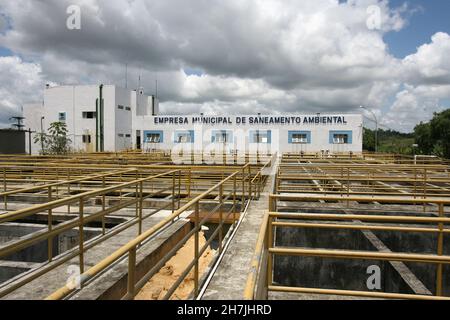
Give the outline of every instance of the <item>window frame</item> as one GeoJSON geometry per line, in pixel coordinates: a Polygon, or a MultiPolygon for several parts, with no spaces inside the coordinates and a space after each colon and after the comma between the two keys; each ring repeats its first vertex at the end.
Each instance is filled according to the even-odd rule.
{"type": "Polygon", "coordinates": [[[297,131],[289,131],[288,134],[288,142],[289,144],[298,145],[302,145],[311,144],[311,131],[299,130],[295,130],[297,131]],[[294,136],[297,135],[304,135],[306,139],[306,141],[299,141],[301,142],[294,141],[295,137],[294,136]]]}
{"type": "Polygon", "coordinates": [[[249,133],[249,139],[250,143],[263,144],[271,144],[271,138],[272,134],[271,130],[251,130],[249,133]],[[261,138],[262,137],[264,138],[265,135],[266,141],[262,141],[261,138]]]}
{"type": "Polygon", "coordinates": [[[329,136],[329,143],[335,145],[342,145],[353,144],[353,131],[330,131],[329,136]]]}
{"type": "Polygon", "coordinates": [[[82,118],[85,119],[96,119],[96,112],[94,111],[82,111],[82,118]],[[88,117],[88,114],[92,114],[92,117],[88,117]]]}
{"type": "Polygon", "coordinates": [[[58,114],[58,122],[66,122],[67,120],[67,112],[65,111],[59,111],[58,114]],[[61,120],[61,115],[64,115],[64,118],[62,119],[61,120]]]}

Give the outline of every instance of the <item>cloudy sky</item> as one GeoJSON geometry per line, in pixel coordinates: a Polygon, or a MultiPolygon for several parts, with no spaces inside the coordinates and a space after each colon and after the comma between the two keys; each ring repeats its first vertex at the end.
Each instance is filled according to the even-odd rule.
{"type": "Polygon", "coordinates": [[[198,113],[237,114],[303,112],[361,112],[358,106],[363,105],[373,110],[386,127],[408,132],[420,121],[430,119],[433,113],[450,107],[450,0],[347,0],[135,0],[0,0],[0,126],[5,125],[10,117],[19,111],[22,104],[42,100],[44,84],[114,84],[125,86],[125,65],[128,65],[128,87],[135,88],[141,74],[141,83],[149,95],[154,93],[157,78],[162,113],[198,113]],[[67,24],[76,21],[66,10],[74,4],[80,8],[80,29],[68,29],[67,24]]]}

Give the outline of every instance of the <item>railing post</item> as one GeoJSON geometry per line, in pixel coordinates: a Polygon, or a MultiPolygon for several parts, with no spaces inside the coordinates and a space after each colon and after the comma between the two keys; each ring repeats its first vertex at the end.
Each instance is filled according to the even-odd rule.
{"type": "MultiPolygon", "coordinates": [[[[59,172],[57,167],[56,170],[56,181],[59,182],[59,172]]],[[[56,194],[58,198],[59,195],[59,189],[57,184],[56,186],[56,194]]]]}
{"type": "MultiPolygon", "coordinates": [[[[119,204],[123,203],[122,202],[122,188],[121,186],[119,193],[120,197],[119,198],[119,204]]],[[[120,173],[120,184],[122,184],[122,173],[120,173]]]]}
{"type": "MultiPolygon", "coordinates": [[[[67,178],[68,182],[67,190],[67,194],[69,197],[71,192],[70,185],[71,185],[70,180],[70,168],[68,168],[68,174],[67,178]]],[[[71,210],[71,204],[69,203],[68,202],[67,209],[68,214],[70,214],[71,210]]]]}
{"type": "Polygon", "coordinates": [[[277,200],[276,197],[272,196],[274,195],[269,195],[269,212],[276,212],[277,208],[277,202],[276,204],[277,200]]]}
{"type": "Polygon", "coordinates": [[[180,169],[178,172],[178,194],[177,198],[178,202],[177,209],[179,209],[181,205],[181,175],[182,173],[180,169]]]}
{"type": "Polygon", "coordinates": [[[414,199],[418,198],[417,197],[417,170],[418,169],[414,168],[414,199]]]}
{"type": "Polygon", "coordinates": [[[80,274],[84,273],[84,199],[82,196],[79,201],[79,260],[80,274]]]}
{"type": "Polygon", "coordinates": [[[127,297],[132,300],[135,296],[135,279],[136,259],[136,247],[134,247],[130,249],[128,259],[128,267],[127,288],[127,297]]]}
{"type": "Polygon", "coordinates": [[[221,184],[219,188],[219,201],[220,205],[219,214],[219,254],[222,253],[223,248],[222,244],[223,240],[223,184],[221,184]]]}
{"type": "Polygon", "coordinates": [[[273,271],[272,273],[273,266],[273,256],[274,255],[269,252],[273,245],[273,228],[272,224],[273,220],[273,218],[269,213],[268,222],[268,228],[267,233],[268,231],[267,244],[267,251],[268,249],[267,256],[268,254],[267,261],[267,288],[272,285],[273,279],[273,271]]]}
{"type": "MultiPolygon", "coordinates": [[[[103,214],[102,217],[102,233],[104,236],[106,232],[105,221],[105,214],[103,214]]],[[[105,209],[105,207],[106,197],[104,193],[102,196],[102,210],[104,213],[105,209]]],[[[105,182],[105,178],[106,177],[102,176],[102,188],[104,189],[106,186],[105,182]]]]}
{"type": "Polygon", "coordinates": [[[175,210],[175,172],[173,172],[172,175],[172,214],[175,210]]]}
{"type": "MultiPolygon", "coordinates": [[[[347,167],[347,199],[350,195],[350,169],[351,168],[347,167]]],[[[349,200],[347,200],[347,208],[349,208],[349,200]]]]}
{"type": "Polygon", "coordinates": [[[248,170],[248,175],[249,179],[248,177],[249,185],[249,201],[251,200],[252,196],[252,181],[251,170],[251,166],[249,163],[248,170]]]}
{"type": "Polygon", "coordinates": [[[200,229],[199,222],[199,202],[198,200],[195,204],[195,224],[194,245],[194,257],[195,261],[194,274],[194,289],[195,297],[197,297],[199,292],[199,233],[200,229]]]}
{"type": "Polygon", "coordinates": [[[191,182],[192,168],[189,168],[188,173],[188,191],[187,189],[188,193],[188,198],[190,198],[191,194],[191,182]]]}
{"type": "Polygon", "coordinates": [[[262,183],[263,181],[262,174],[259,174],[258,183],[258,192],[257,197],[259,200],[261,192],[262,188],[262,183]]]}
{"type": "MultiPolygon", "coordinates": [[[[442,263],[438,264],[437,263],[436,280],[436,296],[442,296],[442,279],[443,267],[442,263]]],[[[443,255],[444,233],[443,234],[444,225],[441,221],[438,225],[439,231],[438,235],[437,248],[437,253],[438,257],[443,255]]],[[[439,216],[440,218],[444,218],[444,207],[443,203],[439,203],[439,216]]]]}
{"type": "Polygon", "coordinates": [[[139,232],[139,236],[142,232],[142,222],[143,204],[143,181],[140,181],[139,186],[139,226],[138,224],[139,232]]]}
{"type": "Polygon", "coordinates": [[[138,220],[139,218],[139,184],[140,183],[136,182],[135,187],[135,216],[138,220]]]}
{"type": "Polygon", "coordinates": [[[242,169],[242,190],[241,201],[242,203],[241,212],[243,212],[245,208],[245,165],[242,169]]]}
{"type": "MultiPolygon", "coordinates": [[[[53,258],[53,237],[49,236],[47,240],[48,252],[48,261],[51,262],[53,258]]],[[[51,232],[52,230],[52,209],[48,209],[48,231],[51,232]]],[[[48,202],[50,202],[52,197],[52,187],[48,187],[48,202]]]]}
{"type": "Polygon", "coordinates": [[[236,197],[237,179],[237,174],[235,174],[233,180],[233,224],[237,223],[236,222],[236,197]]]}
{"type": "MultiPolygon", "coordinates": [[[[3,169],[3,180],[4,178],[3,187],[5,193],[7,190],[6,172],[6,167],[4,168],[3,169]]],[[[5,211],[9,210],[7,208],[7,195],[4,195],[4,209],[5,211]]]]}
{"type": "MultiPolygon", "coordinates": [[[[427,197],[427,170],[425,167],[424,172],[423,189],[423,195],[424,193],[423,198],[426,199],[427,197]]],[[[423,212],[426,212],[426,204],[424,201],[423,206],[423,212]]]]}
{"type": "Polygon", "coordinates": [[[7,191],[7,187],[6,174],[6,168],[7,167],[3,168],[3,181],[4,179],[3,187],[5,193],[7,191]]]}

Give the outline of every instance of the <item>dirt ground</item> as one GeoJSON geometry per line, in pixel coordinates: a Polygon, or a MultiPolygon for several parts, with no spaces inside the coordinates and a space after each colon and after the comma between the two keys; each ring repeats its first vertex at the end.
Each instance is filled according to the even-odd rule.
{"type": "MultiPolygon", "coordinates": [[[[163,298],[172,284],[176,281],[187,266],[192,260],[194,256],[194,237],[191,237],[187,242],[165,265],[158,273],[154,275],[136,296],[134,300],[159,300],[163,298]]],[[[182,300],[187,299],[189,295],[194,289],[194,270],[192,269],[172,296],[171,299],[176,300],[182,300]]],[[[216,251],[208,247],[202,256],[199,261],[199,279],[206,270],[213,258],[216,251]]],[[[203,233],[199,233],[199,250],[205,245],[206,241],[203,233]]]]}

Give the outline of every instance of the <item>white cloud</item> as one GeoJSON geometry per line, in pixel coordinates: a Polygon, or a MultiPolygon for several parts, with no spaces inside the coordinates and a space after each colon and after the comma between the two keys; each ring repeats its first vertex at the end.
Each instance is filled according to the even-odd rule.
{"type": "Polygon", "coordinates": [[[21,106],[27,102],[33,102],[38,100],[44,88],[44,82],[41,76],[41,69],[39,64],[24,62],[19,57],[0,57],[0,124],[4,126],[8,124],[8,119],[13,116],[21,115],[21,106]]]}
{"type": "Polygon", "coordinates": [[[410,73],[408,80],[413,83],[446,84],[450,83],[450,62],[449,58],[450,52],[450,34],[439,32],[432,36],[431,43],[420,46],[415,54],[407,56],[403,61],[406,71],[410,73]]]}
{"type": "MultiPolygon", "coordinates": [[[[382,37],[388,32],[398,31],[407,24],[405,17],[413,10],[405,5],[393,9],[386,0],[350,0],[344,3],[337,0],[247,0],[192,0],[115,1],[99,0],[56,0],[40,1],[22,0],[12,1],[0,0],[0,9],[11,22],[12,29],[0,36],[0,44],[35,62],[42,73],[39,77],[62,83],[111,83],[124,85],[125,62],[129,64],[129,86],[136,86],[139,73],[143,86],[152,94],[156,77],[158,80],[162,111],[174,113],[199,112],[237,113],[264,112],[326,111],[337,112],[354,111],[362,104],[378,110],[382,109],[403,86],[411,85],[418,104],[435,98],[445,99],[448,92],[438,87],[449,83],[449,36],[444,33],[435,34],[431,43],[419,48],[417,53],[402,60],[394,59],[382,37]],[[65,29],[66,7],[75,3],[81,5],[82,29],[73,31],[65,29]],[[380,10],[380,29],[371,30],[366,26],[369,15],[367,8],[375,4],[380,10]],[[420,85],[434,85],[427,98],[425,93],[420,93],[420,85]],[[186,75],[182,69],[203,70],[201,75],[186,75]]],[[[406,98],[398,94],[390,112],[400,109],[406,98]]],[[[405,127],[416,118],[405,116],[405,127]]]]}

